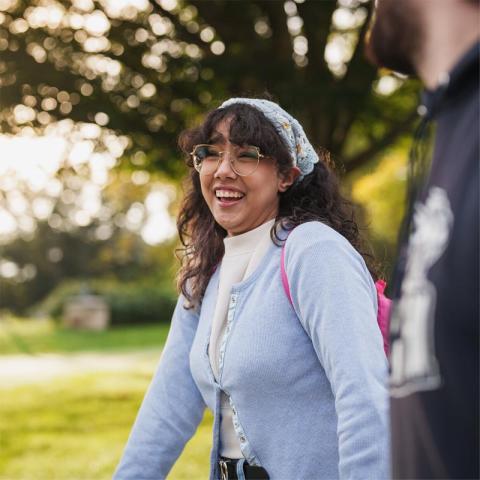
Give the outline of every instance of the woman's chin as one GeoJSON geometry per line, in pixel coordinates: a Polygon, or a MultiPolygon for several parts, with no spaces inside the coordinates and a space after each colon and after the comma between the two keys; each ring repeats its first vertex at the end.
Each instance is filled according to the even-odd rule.
{"type": "Polygon", "coordinates": [[[236,235],[239,230],[238,226],[235,224],[230,223],[232,222],[226,222],[217,220],[217,222],[223,229],[227,231],[227,235],[230,236],[236,235]]]}
{"type": "Polygon", "coordinates": [[[214,217],[216,222],[225,230],[227,231],[228,236],[236,235],[245,231],[246,230],[242,230],[242,223],[238,221],[234,221],[234,220],[230,218],[226,218],[222,214],[214,217]]]}

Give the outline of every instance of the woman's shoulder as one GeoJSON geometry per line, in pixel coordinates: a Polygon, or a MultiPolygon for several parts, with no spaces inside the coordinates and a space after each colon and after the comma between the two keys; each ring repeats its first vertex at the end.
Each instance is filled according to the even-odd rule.
{"type": "Polygon", "coordinates": [[[287,239],[285,246],[285,255],[286,263],[303,264],[313,264],[319,261],[328,261],[329,264],[334,264],[338,262],[355,265],[361,265],[364,270],[367,269],[363,257],[351,244],[345,237],[331,227],[319,221],[310,221],[302,224],[293,229],[287,239]]]}
{"type": "Polygon", "coordinates": [[[348,240],[338,232],[331,227],[320,221],[309,221],[299,225],[292,230],[288,236],[287,247],[307,248],[311,246],[324,244],[325,245],[329,244],[353,248],[348,240]]]}
{"type": "Polygon", "coordinates": [[[309,221],[298,226],[291,232],[285,246],[284,265],[287,272],[308,272],[315,271],[315,277],[328,279],[333,271],[348,273],[355,271],[371,281],[371,277],[364,259],[345,237],[329,226],[319,221],[309,221]]]}

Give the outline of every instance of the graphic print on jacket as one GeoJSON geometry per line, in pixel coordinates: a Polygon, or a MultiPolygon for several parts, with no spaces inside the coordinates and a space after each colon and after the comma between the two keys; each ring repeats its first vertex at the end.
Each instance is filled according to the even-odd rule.
{"type": "Polygon", "coordinates": [[[391,384],[391,394],[396,397],[406,396],[416,391],[436,389],[440,384],[441,379],[435,354],[434,337],[434,323],[437,294],[435,286],[428,280],[428,272],[446,250],[454,220],[449,200],[445,191],[438,187],[432,187],[429,191],[425,203],[416,203],[414,218],[414,231],[409,240],[407,264],[399,302],[394,307],[391,320],[392,337],[391,356],[392,371],[390,380],[391,384]]]}

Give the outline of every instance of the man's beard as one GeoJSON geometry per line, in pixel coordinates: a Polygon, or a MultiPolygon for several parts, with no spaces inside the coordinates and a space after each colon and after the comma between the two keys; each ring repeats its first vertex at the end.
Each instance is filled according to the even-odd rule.
{"type": "Polygon", "coordinates": [[[369,33],[367,37],[366,52],[368,58],[373,63],[407,75],[416,73],[415,62],[420,54],[422,32],[418,21],[419,15],[415,7],[417,2],[423,0],[379,0],[369,33]]]}

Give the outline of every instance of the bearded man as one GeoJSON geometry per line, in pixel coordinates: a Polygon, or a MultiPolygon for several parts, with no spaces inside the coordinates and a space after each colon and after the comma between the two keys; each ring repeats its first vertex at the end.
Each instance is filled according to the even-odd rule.
{"type": "Polygon", "coordinates": [[[426,86],[419,112],[421,118],[410,160],[409,204],[393,285],[395,301],[391,321],[391,387],[392,473],[394,478],[479,478],[479,189],[478,184],[479,142],[479,65],[480,5],[478,0],[378,0],[367,46],[367,54],[374,63],[404,74],[416,74],[426,86]],[[432,123],[436,129],[434,151],[431,163],[426,147],[427,133],[432,123]]]}

